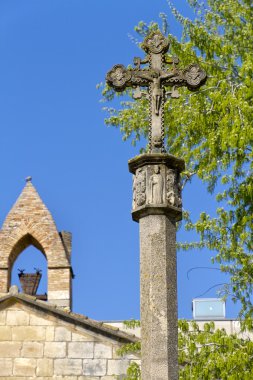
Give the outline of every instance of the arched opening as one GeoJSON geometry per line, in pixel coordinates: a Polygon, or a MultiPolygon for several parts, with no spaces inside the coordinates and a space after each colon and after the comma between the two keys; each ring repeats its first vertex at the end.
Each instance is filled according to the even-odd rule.
{"type": "Polygon", "coordinates": [[[16,285],[19,287],[19,291],[27,293],[24,289],[24,280],[29,282],[34,281],[34,277],[37,277],[36,281],[40,283],[36,292],[36,296],[46,301],[46,295],[48,291],[47,274],[47,261],[45,253],[42,246],[38,242],[32,235],[27,234],[18,241],[13,248],[11,253],[9,257],[9,285],[16,285]],[[39,276],[35,276],[36,273],[41,273],[41,279],[39,274],[39,276]]]}

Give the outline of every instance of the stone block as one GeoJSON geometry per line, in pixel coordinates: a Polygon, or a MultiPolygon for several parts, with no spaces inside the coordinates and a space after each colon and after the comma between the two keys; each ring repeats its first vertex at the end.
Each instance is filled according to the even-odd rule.
{"type": "Polygon", "coordinates": [[[6,359],[0,359],[0,363],[1,379],[3,375],[4,376],[12,375],[12,359],[8,358],[4,358],[6,359]]]}
{"type": "Polygon", "coordinates": [[[94,356],[94,343],[92,342],[70,342],[68,345],[68,357],[71,358],[93,358],[94,356]]]}
{"type": "Polygon", "coordinates": [[[65,342],[67,341],[71,341],[71,331],[64,327],[58,326],[59,327],[55,327],[55,341],[61,341],[65,342]]]}
{"type": "Polygon", "coordinates": [[[20,326],[24,326],[29,325],[29,314],[24,311],[20,310],[8,310],[7,313],[6,319],[6,323],[7,325],[20,326]]]}
{"type": "MultiPolygon", "coordinates": [[[[8,271],[5,269],[0,269],[0,293],[6,294],[8,291],[8,271]]],[[[1,263],[3,266],[4,262],[4,259],[1,255],[1,263]]]]}
{"type": "Polygon", "coordinates": [[[15,310],[20,311],[21,307],[20,303],[19,302],[15,302],[11,304],[8,306],[8,311],[11,310],[15,310]]]}
{"type": "Polygon", "coordinates": [[[127,369],[129,365],[129,360],[122,360],[118,359],[120,360],[108,360],[107,376],[108,375],[119,375],[126,374],[127,369]]]}
{"type": "Polygon", "coordinates": [[[103,343],[95,343],[94,350],[94,358],[102,358],[111,359],[112,357],[112,346],[101,344],[103,343]]]}
{"type": "Polygon", "coordinates": [[[46,327],[46,341],[54,341],[55,329],[53,326],[50,326],[46,327]]]}
{"type": "MultiPolygon", "coordinates": [[[[34,380],[34,377],[26,377],[20,376],[22,377],[18,376],[11,376],[11,380],[34,380]]],[[[0,377],[1,380],[10,380],[10,378],[8,375],[7,377],[3,376],[5,377],[0,377]]],[[[49,379],[44,379],[44,378],[41,380],[47,380],[49,379]]],[[[36,380],[40,380],[42,379],[37,379],[36,377],[36,380]]]]}
{"type": "Polygon", "coordinates": [[[53,374],[53,359],[43,358],[44,359],[39,359],[37,360],[37,364],[36,375],[39,376],[52,376],[53,374]]]}
{"type": "Polygon", "coordinates": [[[45,357],[54,358],[62,358],[66,356],[66,343],[62,342],[46,342],[44,348],[44,355],[45,357]]]}
{"type": "Polygon", "coordinates": [[[104,359],[84,359],[83,362],[83,374],[89,376],[90,376],[93,378],[95,376],[102,376],[106,375],[106,373],[107,361],[104,359]]]}
{"type": "Polygon", "coordinates": [[[35,358],[39,358],[43,356],[43,343],[35,342],[24,342],[23,345],[21,353],[21,356],[24,357],[30,358],[31,357],[35,358]]]}
{"type": "Polygon", "coordinates": [[[54,305],[67,311],[70,311],[70,299],[62,300],[52,299],[48,299],[48,303],[52,305],[54,305]]]}
{"type": "Polygon", "coordinates": [[[122,347],[120,346],[113,346],[113,359],[120,359],[121,357],[122,356],[118,354],[118,350],[122,347]]]}
{"type": "Polygon", "coordinates": [[[77,375],[82,375],[82,359],[55,359],[54,362],[54,375],[72,375],[70,376],[77,375]]]}
{"type": "Polygon", "coordinates": [[[39,316],[31,314],[30,317],[30,325],[35,326],[50,326],[54,325],[53,321],[49,320],[45,315],[45,317],[41,316],[39,316]]]}
{"type": "MultiPolygon", "coordinates": [[[[51,301],[53,299],[60,300],[65,300],[69,298],[69,290],[67,289],[68,290],[48,291],[48,297],[51,301]]],[[[68,285],[69,287],[68,281],[65,281],[63,286],[68,288],[68,285]]],[[[59,280],[62,281],[62,279],[59,280]]]]}
{"type": "Polygon", "coordinates": [[[26,358],[16,358],[14,361],[13,374],[16,376],[33,376],[35,375],[36,363],[36,359],[26,358]]]}
{"type": "Polygon", "coordinates": [[[24,326],[26,327],[16,326],[18,327],[13,327],[12,332],[12,339],[15,341],[45,341],[45,335],[46,337],[45,330],[46,332],[45,327],[33,326],[24,326]]]}
{"type": "Polygon", "coordinates": [[[0,357],[3,358],[12,358],[19,357],[20,355],[21,347],[21,343],[19,342],[0,342],[0,357]]]}
{"type": "Polygon", "coordinates": [[[92,336],[84,335],[80,333],[76,333],[72,332],[72,341],[80,341],[82,342],[87,341],[91,342],[95,340],[94,339],[92,336]]]}
{"type": "Polygon", "coordinates": [[[6,323],[6,311],[5,310],[1,310],[0,313],[0,325],[5,325],[6,323]]]}
{"type": "Polygon", "coordinates": [[[7,326],[0,326],[0,341],[6,341],[11,340],[11,327],[7,326]]]}

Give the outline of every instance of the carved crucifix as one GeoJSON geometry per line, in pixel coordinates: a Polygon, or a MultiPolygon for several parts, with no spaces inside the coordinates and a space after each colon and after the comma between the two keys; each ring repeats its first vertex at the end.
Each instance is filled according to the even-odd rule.
{"type": "Polygon", "coordinates": [[[120,92],[129,87],[136,88],[133,95],[135,99],[145,96],[149,98],[150,117],[149,132],[149,153],[162,153],[165,151],[164,146],[164,102],[167,95],[169,95],[173,98],[179,98],[177,87],[187,86],[189,90],[195,90],[204,84],[207,76],[204,70],[200,68],[198,64],[192,64],[184,69],[177,68],[179,61],[177,57],[173,57],[170,61],[166,60],[165,54],[169,48],[169,42],[158,29],[149,33],[142,44],[142,48],[148,55],[142,60],[139,58],[134,58],[134,62],[135,68],[126,68],[120,64],[115,65],[107,74],[106,80],[108,84],[116,90],[120,92]],[[143,87],[149,87],[149,92],[147,93],[140,88],[143,87]],[[168,70],[165,66],[166,63],[172,65],[172,69],[168,70]],[[171,91],[165,93],[165,87],[172,87],[171,91]],[[148,64],[148,67],[141,68],[141,64],[148,64]]]}

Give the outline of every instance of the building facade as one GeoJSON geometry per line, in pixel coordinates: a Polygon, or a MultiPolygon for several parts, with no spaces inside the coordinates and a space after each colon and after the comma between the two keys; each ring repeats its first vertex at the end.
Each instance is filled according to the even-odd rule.
{"type": "Polygon", "coordinates": [[[117,351],[123,344],[137,342],[138,338],[106,323],[98,322],[81,315],[72,312],[72,280],[73,274],[71,264],[71,234],[67,232],[58,232],[51,214],[42,201],[29,178],[21,194],[6,218],[0,231],[0,379],[12,379],[16,380],[27,379],[51,379],[86,380],[90,379],[111,380],[116,378],[123,379],[129,365],[133,361],[139,362],[139,358],[133,355],[122,357],[118,355],[117,351]],[[39,296],[31,290],[30,294],[20,293],[16,285],[11,285],[11,274],[14,262],[22,251],[32,244],[41,251],[47,261],[48,291],[46,296],[39,296]]]}

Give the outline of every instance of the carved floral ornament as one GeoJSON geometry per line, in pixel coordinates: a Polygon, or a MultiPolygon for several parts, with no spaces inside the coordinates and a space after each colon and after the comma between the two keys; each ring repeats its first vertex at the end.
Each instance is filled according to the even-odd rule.
{"type": "Polygon", "coordinates": [[[183,71],[184,77],[189,88],[198,88],[202,81],[203,82],[206,78],[206,74],[204,70],[200,68],[201,67],[197,64],[191,64],[183,71]]]}
{"type": "Polygon", "coordinates": [[[118,64],[114,66],[107,75],[107,80],[116,90],[120,91],[124,88],[126,83],[131,79],[131,72],[126,69],[123,64],[118,64]]]}
{"type": "Polygon", "coordinates": [[[158,30],[151,32],[145,39],[142,45],[143,50],[144,50],[148,53],[150,52],[154,54],[158,54],[167,51],[169,47],[169,43],[168,39],[165,38],[159,30],[158,30]]]}

